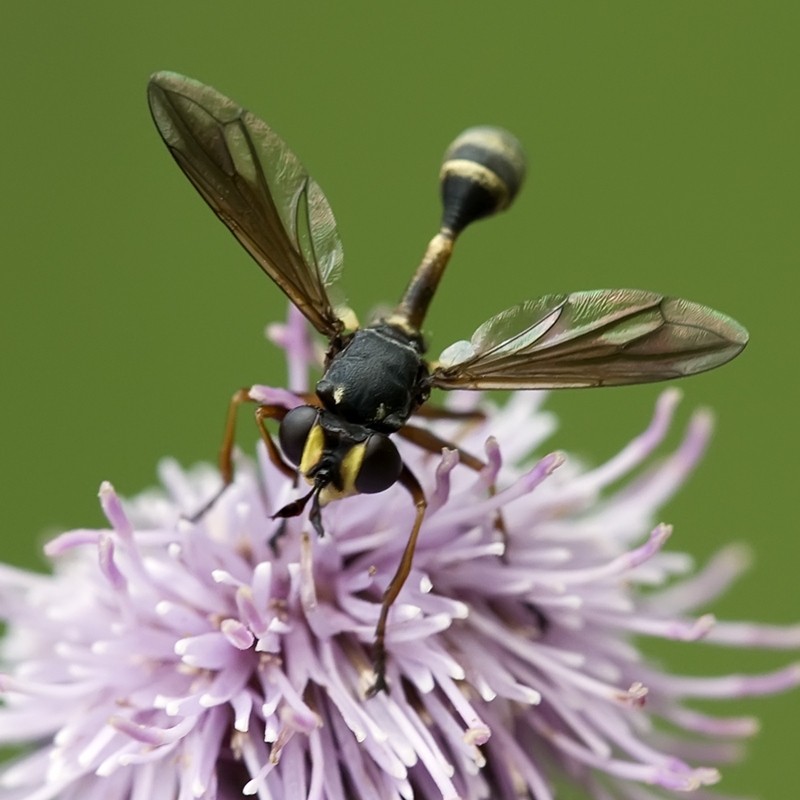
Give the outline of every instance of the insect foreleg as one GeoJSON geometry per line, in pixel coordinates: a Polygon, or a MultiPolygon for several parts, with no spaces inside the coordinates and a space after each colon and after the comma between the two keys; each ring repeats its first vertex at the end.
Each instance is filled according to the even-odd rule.
{"type": "MultiPolygon", "coordinates": [[[[222,478],[223,484],[219,491],[198,511],[189,519],[194,522],[198,520],[207,510],[211,508],[225,490],[233,482],[234,472],[232,455],[235,439],[237,412],[240,405],[247,402],[257,402],[249,394],[249,390],[244,388],[237,391],[233,396],[229,406],[223,442],[220,449],[219,458],[219,468],[222,478]]],[[[256,420],[265,443],[271,460],[288,477],[296,480],[297,475],[296,470],[286,464],[266,427],[264,420],[270,418],[281,420],[288,413],[285,407],[271,405],[260,405],[255,412],[256,420]]]]}
{"type": "Polygon", "coordinates": [[[297,470],[285,463],[266,426],[265,419],[273,419],[282,420],[289,411],[282,406],[268,405],[261,405],[255,410],[255,415],[258,426],[263,439],[266,445],[269,456],[274,465],[279,469],[288,477],[297,482],[297,470]]]}
{"type": "Polygon", "coordinates": [[[249,395],[249,389],[240,389],[233,396],[229,406],[223,442],[219,454],[219,467],[223,482],[222,488],[194,514],[190,517],[190,521],[195,522],[200,518],[210,509],[233,480],[233,473],[232,452],[234,444],[237,412],[239,405],[245,402],[255,402],[249,395]]]}
{"type": "MultiPolygon", "coordinates": [[[[256,402],[250,397],[248,389],[244,388],[237,391],[232,398],[229,406],[224,438],[219,453],[219,467],[223,482],[223,491],[233,480],[233,473],[232,452],[235,440],[235,432],[238,407],[245,402],[256,402]]],[[[215,497],[209,505],[213,504],[215,497]]]]}

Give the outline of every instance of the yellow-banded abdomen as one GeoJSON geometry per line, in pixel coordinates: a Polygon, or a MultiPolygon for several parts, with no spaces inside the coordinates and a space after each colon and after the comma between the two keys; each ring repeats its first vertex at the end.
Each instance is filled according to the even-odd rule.
{"type": "Polygon", "coordinates": [[[520,144],[516,138],[506,131],[497,127],[482,126],[468,129],[458,136],[446,151],[440,174],[440,182],[443,205],[442,228],[457,234],[471,222],[507,208],[520,188],[525,172],[525,158],[520,144]]]}

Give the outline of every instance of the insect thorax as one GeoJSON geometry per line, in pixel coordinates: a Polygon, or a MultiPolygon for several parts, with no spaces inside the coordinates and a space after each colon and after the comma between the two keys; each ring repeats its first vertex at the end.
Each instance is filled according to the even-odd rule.
{"type": "Polygon", "coordinates": [[[364,425],[374,430],[389,433],[398,430],[429,394],[427,365],[422,356],[423,348],[421,337],[411,337],[399,328],[383,321],[373,326],[356,331],[344,349],[334,356],[325,374],[316,387],[316,392],[325,407],[348,421],[364,425]]]}

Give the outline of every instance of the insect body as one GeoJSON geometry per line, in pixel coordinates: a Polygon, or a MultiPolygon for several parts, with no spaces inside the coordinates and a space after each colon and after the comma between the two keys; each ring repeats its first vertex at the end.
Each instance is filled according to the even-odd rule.
{"type": "MultiPolygon", "coordinates": [[[[271,458],[288,476],[297,474],[282,458],[288,459],[311,486],[309,493],[278,511],[276,517],[298,516],[311,499],[310,521],[322,536],[321,505],[350,494],[382,492],[398,481],[411,493],[416,507],[415,522],[399,568],[384,594],[374,643],[375,691],[385,688],[385,637],[388,612],[407,577],[426,504],[422,488],[400,456],[389,435],[396,433],[434,452],[448,445],[426,430],[407,424],[413,414],[447,415],[426,405],[431,389],[493,389],[558,388],[632,384],[663,380],[704,371],[728,362],[746,346],[747,332],[731,318],[689,301],[636,290],[606,290],[549,296],[521,304],[486,321],[469,340],[447,347],[436,364],[426,362],[421,326],[458,234],[470,223],[508,207],[522,183],[525,165],[520,145],[508,132],[493,128],[473,128],[460,135],[447,150],[440,176],[443,205],[442,222],[400,302],[390,315],[365,328],[349,331],[329,298],[328,289],[341,272],[342,252],[332,213],[322,191],[270,127],[210,87],[173,73],[161,72],[151,77],[148,94],[152,116],[173,157],[210,206],[262,268],[329,342],[323,375],[308,403],[291,410],[275,405],[259,405],[255,414],[271,458]],[[282,456],[264,424],[268,418],[278,419],[282,456]]],[[[253,399],[242,389],[233,397],[220,462],[224,485],[232,481],[231,455],[237,406],[253,399]]],[[[476,458],[459,450],[462,461],[475,470],[485,466],[476,458]]]]}

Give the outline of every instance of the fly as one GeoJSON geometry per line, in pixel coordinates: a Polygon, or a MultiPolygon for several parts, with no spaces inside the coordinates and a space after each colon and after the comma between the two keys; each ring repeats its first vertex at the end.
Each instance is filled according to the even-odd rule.
{"type": "MultiPolygon", "coordinates": [[[[219,218],[329,344],[322,377],[301,407],[258,404],[255,416],[272,461],[289,477],[304,476],[310,487],[308,493],[278,511],[274,517],[298,516],[311,501],[310,522],[322,536],[321,506],[352,494],[381,492],[398,482],[410,492],[417,512],[401,562],[382,599],[373,652],[375,680],[371,693],[387,689],[385,640],[388,612],[408,576],[427,501],[420,485],[399,454],[391,438],[394,433],[434,453],[453,446],[407,421],[413,416],[443,417],[451,414],[426,404],[432,389],[548,389],[627,385],[671,379],[712,369],[734,358],[747,345],[748,332],[730,317],[692,302],[645,291],[620,289],[550,295],[512,307],[483,323],[469,340],[450,345],[433,364],[425,359],[426,346],[420,328],[459,234],[471,223],[509,207],[521,185],[526,167],[519,141],[502,129],[485,127],[467,129],[447,148],[440,174],[443,214],[439,231],[433,238],[395,311],[367,327],[350,329],[327,292],[341,272],[342,250],[331,209],[321,190],[281,139],[262,121],[210,87],[169,71],[152,76],[147,96],[155,124],[175,160],[219,218]],[[265,424],[268,418],[279,421],[279,450],[265,424]]],[[[233,480],[232,452],[237,407],[253,400],[244,388],[233,396],[219,462],[225,489],[233,480]]],[[[461,461],[476,471],[486,466],[478,458],[459,450],[461,461]]]]}

